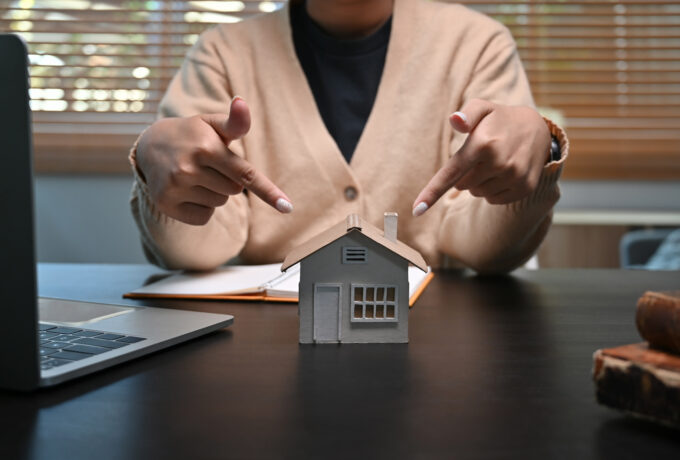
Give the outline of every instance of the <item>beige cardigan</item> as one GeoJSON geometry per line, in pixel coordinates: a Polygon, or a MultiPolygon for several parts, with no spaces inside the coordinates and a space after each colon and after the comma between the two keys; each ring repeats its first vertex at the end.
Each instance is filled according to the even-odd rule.
{"type": "MultiPolygon", "coordinates": [[[[569,146],[562,130],[547,122],[562,144],[563,160],[545,165],[536,193],[511,205],[495,205],[453,189],[420,218],[412,217],[412,204],[421,189],[463,142],[466,136],[453,131],[446,117],[473,97],[510,105],[533,105],[532,95],[509,30],[491,19],[459,5],[420,0],[395,0],[391,35],[383,74],[373,109],[349,165],[345,160],[325,126],[294,50],[287,8],[240,22],[218,26],[203,33],[170,85],[161,104],[160,116],[189,116],[202,113],[225,113],[234,94],[243,97],[250,107],[252,122],[250,133],[230,147],[266,175],[290,197],[296,209],[290,214],[280,214],[252,194],[232,196],[204,226],[190,226],[158,213],[149,197],[147,187],[137,173],[130,203],[148,259],[166,268],[211,269],[238,255],[245,264],[281,262],[291,249],[345,218],[349,213],[357,213],[381,229],[385,210],[399,213],[399,239],[421,252],[429,265],[441,267],[444,254],[461,265],[484,271],[503,271],[519,266],[535,252],[550,225],[553,206],[560,196],[557,181],[569,146]],[[357,190],[354,200],[348,188],[357,190]]],[[[135,166],[134,148],[130,159],[135,166]]]]}

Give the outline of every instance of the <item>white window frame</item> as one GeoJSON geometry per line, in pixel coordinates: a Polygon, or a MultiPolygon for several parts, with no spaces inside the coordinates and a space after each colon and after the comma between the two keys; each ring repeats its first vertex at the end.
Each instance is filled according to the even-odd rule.
{"type": "Polygon", "coordinates": [[[394,285],[380,284],[356,284],[352,283],[350,286],[350,321],[354,323],[395,323],[399,321],[398,304],[399,306],[399,291],[398,286],[394,285]],[[387,289],[394,289],[394,300],[387,300],[387,289]],[[362,317],[355,317],[354,313],[356,306],[361,306],[362,310],[362,317]],[[392,318],[386,316],[388,306],[394,307],[394,317],[392,318]],[[373,301],[366,300],[368,289],[373,289],[373,301]],[[376,312],[378,308],[383,308],[383,317],[376,317],[376,312]],[[384,289],[382,299],[377,299],[376,296],[380,288],[384,289]],[[373,317],[366,317],[367,308],[373,308],[373,317]],[[361,290],[361,300],[355,300],[356,296],[356,290],[361,290]]]}

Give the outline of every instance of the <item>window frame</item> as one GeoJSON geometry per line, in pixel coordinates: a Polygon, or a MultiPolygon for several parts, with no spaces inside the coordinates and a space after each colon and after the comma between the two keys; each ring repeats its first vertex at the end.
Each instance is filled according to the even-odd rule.
{"type": "Polygon", "coordinates": [[[350,323],[399,323],[399,290],[397,285],[368,283],[351,283],[350,288],[350,323]],[[372,304],[374,309],[373,317],[366,317],[366,304],[372,304]],[[366,298],[367,289],[374,289],[374,299],[369,302],[366,298]],[[387,289],[394,289],[394,300],[387,300],[387,289]],[[362,308],[362,317],[355,317],[355,309],[359,304],[362,308]],[[383,299],[379,301],[376,298],[377,289],[383,289],[383,299]],[[355,300],[357,289],[362,289],[362,301],[355,300]],[[387,317],[388,306],[394,307],[394,317],[387,317]],[[383,317],[377,317],[376,315],[378,305],[383,307],[383,317]]]}

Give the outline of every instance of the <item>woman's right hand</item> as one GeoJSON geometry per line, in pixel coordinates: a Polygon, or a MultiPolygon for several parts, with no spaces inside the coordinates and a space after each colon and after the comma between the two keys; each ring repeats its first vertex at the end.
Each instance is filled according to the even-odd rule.
{"type": "Polygon", "coordinates": [[[231,142],[244,136],[250,128],[250,116],[248,107],[243,99],[235,97],[232,101],[229,115],[220,114],[200,115],[183,118],[168,118],[159,120],[146,130],[138,142],[136,157],[137,166],[147,184],[151,198],[158,209],[167,216],[191,225],[204,225],[209,221],[216,207],[224,205],[230,196],[241,193],[245,187],[281,213],[290,213],[293,207],[288,197],[265,176],[228,148],[231,142]]]}

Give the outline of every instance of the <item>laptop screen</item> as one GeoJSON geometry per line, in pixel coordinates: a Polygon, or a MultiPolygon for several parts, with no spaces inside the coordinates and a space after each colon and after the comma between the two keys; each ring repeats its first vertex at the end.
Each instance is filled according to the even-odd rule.
{"type": "Polygon", "coordinates": [[[0,387],[23,388],[35,386],[39,379],[37,324],[37,300],[33,220],[33,196],[31,148],[31,116],[29,107],[28,86],[27,53],[25,44],[17,35],[3,34],[0,38],[0,130],[0,210],[0,251],[2,263],[0,274],[1,315],[0,322],[0,370],[0,387]]]}

